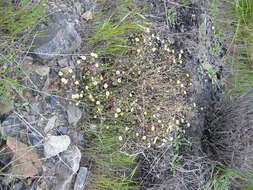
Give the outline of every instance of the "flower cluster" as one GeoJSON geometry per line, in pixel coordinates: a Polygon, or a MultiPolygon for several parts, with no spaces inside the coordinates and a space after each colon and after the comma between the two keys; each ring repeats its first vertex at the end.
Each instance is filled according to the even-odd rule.
{"type": "MultiPolygon", "coordinates": [[[[130,147],[133,142],[143,148],[149,147],[153,144],[163,144],[172,141],[176,133],[184,132],[184,129],[191,126],[190,118],[185,117],[196,107],[188,103],[187,98],[190,92],[191,85],[191,75],[186,71],[184,61],[184,50],[176,48],[166,40],[162,40],[154,33],[147,29],[146,33],[130,37],[128,45],[136,49],[131,48],[126,56],[116,56],[112,58],[106,58],[100,59],[96,53],[91,53],[89,57],[81,56],[78,63],[83,69],[80,81],[77,80],[71,81],[78,89],[76,94],[72,94],[71,99],[76,101],[77,106],[81,99],[86,103],[89,123],[93,123],[102,124],[106,127],[116,125],[122,127],[118,132],[118,141],[127,142],[130,147]]],[[[71,82],[65,77],[65,72],[61,71],[59,75],[61,78],[61,82],[65,85],[71,82]]],[[[67,70],[69,74],[73,72],[67,70]]]]}

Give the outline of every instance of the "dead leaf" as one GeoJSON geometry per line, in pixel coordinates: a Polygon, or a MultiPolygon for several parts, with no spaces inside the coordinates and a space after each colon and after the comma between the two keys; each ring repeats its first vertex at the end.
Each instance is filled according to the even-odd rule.
{"type": "Polygon", "coordinates": [[[84,19],[88,21],[89,20],[93,19],[93,15],[91,11],[86,11],[82,16],[84,19]]]}
{"type": "Polygon", "coordinates": [[[7,137],[7,145],[11,150],[13,152],[14,156],[12,160],[12,175],[15,175],[26,178],[35,176],[39,171],[39,169],[42,165],[38,155],[35,151],[26,145],[20,142],[15,138],[11,137],[7,137]]]}
{"type": "Polygon", "coordinates": [[[13,103],[11,102],[7,102],[9,103],[0,103],[0,115],[3,115],[8,113],[13,110],[14,106],[13,108],[13,103]]]}

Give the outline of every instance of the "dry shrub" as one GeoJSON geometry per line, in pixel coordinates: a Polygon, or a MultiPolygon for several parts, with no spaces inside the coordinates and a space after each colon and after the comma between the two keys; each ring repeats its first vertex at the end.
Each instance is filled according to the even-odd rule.
{"type": "Polygon", "coordinates": [[[214,113],[215,118],[210,124],[210,125],[206,131],[203,142],[204,148],[212,159],[221,163],[227,168],[230,168],[238,173],[237,175],[231,175],[232,179],[230,183],[232,188],[239,188],[241,180],[241,176],[245,174],[252,174],[253,168],[253,112],[253,98],[250,94],[252,90],[244,95],[239,97],[224,101],[220,104],[214,113]]]}

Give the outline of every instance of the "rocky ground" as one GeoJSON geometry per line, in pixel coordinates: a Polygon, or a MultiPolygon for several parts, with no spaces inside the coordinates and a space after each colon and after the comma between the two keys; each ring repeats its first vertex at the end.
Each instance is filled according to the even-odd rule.
{"type": "MultiPolygon", "coordinates": [[[[85,102],[76,100],[73,96],[78,85],[76,81],[80,81],[80,63],[91,54],[83,53],[86,48],[85,32],[89,30],[89,21],[92,17],[90,11],[96,10],[96,4],[88,0],[83,1],[49,1],[47,6],[49,11],[48,22],[39,25],[36,30],[44,29],[44,34],[34,40],[34,46],[25,56],[22,63],[24,72],[27,74],[24,85],[25,93],[15,99],[20,103],[1,105],[1,136],[5,140],[1,140],[2,153],[0,159],[1,173],[6,174],[1,177],[2,189],[9,188],[20,190],[30,189],[39,190],[51,189],[58,190],[65,190],[69,189],[80,190],[84,189],[85,179],[88,174],[89,166],[83,159],[85,154],[84,137],[82,132],[83,122],[86,116],[85,102]]],[[[145,4],[148,8],[146,17],[150,19],[159,37],[168,39],[176,51],[184,50],[185,69],[192,75],[192,85],[186,101],[194,107],[190,114],[185,117],[191,121],[191,127],[185,130],[186,135],[197,148],[195,149],[196,157],[201,155],[201,140],[208,110],[217,97],[217,93],[222,90],[223,66],[220,60],[225,52],[218,40],[214,38],[214,29],[211,21],[207,15],[206,1],[199,1],[182,7],[176,2],[164,4],[164,1],[156,1],[148,0],[145,4]],[[168,15],[166,7],[175,11],[175,24],[168,23],[168,15]]],[[[141,166],[138,170],[136,179],[141,177],[142,186],[146,188],[166,188],[169,182],[173,183],[170,189],[195,189],[197,184],[185,187],[190,184],[180,184],[180,179],[189,176],[181,175],[178,182],[168,174],[169,167],[165,166],[168,158],[166,155],[169,148],[145,153],[146,157],[139,157],[141,166]]],[[[193,170],[191,175],[195,175],[193,170]]]]}

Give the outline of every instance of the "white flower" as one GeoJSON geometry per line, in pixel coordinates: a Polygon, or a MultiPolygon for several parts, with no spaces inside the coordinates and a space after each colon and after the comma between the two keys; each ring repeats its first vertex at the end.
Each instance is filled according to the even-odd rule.
{"type": "Polygon", "coordinates": [[[114,115],[115,118],[118,118],[118,114],[116,112],[114,115]]]}
{"type": "Polygon", "coordinates": [[[75,85],[79,85],[79,81],[75,81],[75,85]]]}
{"type": "Polygon", "coordinates": [[[121,78],[120,78],[117,80],[119,84],[120,82],[121,84],[121,78]]]}
{"type": "Polygon", "coordinates": [[[106,91],[106,96],[109,96],[110,94],[110,92],[108,91],[106,91]]]}
{"type": "Polygon", "coordinates": [[[135,38],[135,41],[138,42],[140,41],[139,38],[135,38]]]}
{"type": "Polygon", "coordinates": [[[120,107],[119,109],[118,107],[116,110],[117,113],[120,113],[121,111],[120,107]]]}
{"type": "Polygon", "coordinates": [[[128,131],[130,129],[127,127],[126,126],[125,131],[128,131]]]}
{"type": "Polygon", "coordinates": [[[105,90],[106,89],[108,88],[108,84],[106,82],[104,85],[105,90]]]}
{"type": "Polygon", "coordinates": [[[116,72],[116,75],[120,75],[120,71],[118,69],[116,72]]]}
{"type": "Polygon", "coordinates": [[[155,131],[155,127],[153,126],[152,125],[151,131],[155,131]]]}
{"type": "Polygon", "coordinates": [[[86,56],[82,56],[80,57],[82,60],[86,60],[86,56]]]}
{"type": "Polygon", "coordinates": [[[144,136],[143,135],[142,140],[146,140],[146,136],[144,136]]]}
{"type": "Polygon", "coordinates": [[[152,48],[152,51],[155,52],[156,50],[156,48],[152,48]]]}
{"type": "Polygon", "coordinates": [[[61,76],[63,76],[63,72],[59,71],[58,75],[61,76]]]}
{"type": "Polygon", "coordinates": [[[100,101],[97,101],[96,104],[99,105],[100,105],[100,101]]]}
{"type": "Polygon", "coordinates": [[[123,140],[122,136],[119,136],[119,141],[122,141],[123,140]]]}
{"type": "Polygon", "coordinates": [[[97,64],[96,62],[95,67],[98,68],[99,66],[98,62],[97,64]]]}
{"type": "Polygon", "coordinates": [[[84,88],[87,90],[90,88],[87,86],[84,88]]]}
{"type": "Polygon", "coordinates": [[[94,81],[93,84],[95,87],[97,85],[97,81],[94,81]]]}
{"type": "Polygon", "coordinates": [[[90,57],[98,58],[98,55],[97,54],[92,52],[90,55],[92,56],[90,57]]]}
{"type": "Polygon", "coordinates": [[[140,136],[139,135],[139,133],[136,133],[136,137],[140,136]]]}
{"type": "Polygon", "coordinates": [[[68,71],[70,73],[74,72],[73,71],[72,68],[69,68],[68,71]]]}
{"type": "Polygon", "coordinates": [[[62,78],[61,81],[63,84],[67,84],[68,82],[68,80],[64,78],[62,78]]]}

